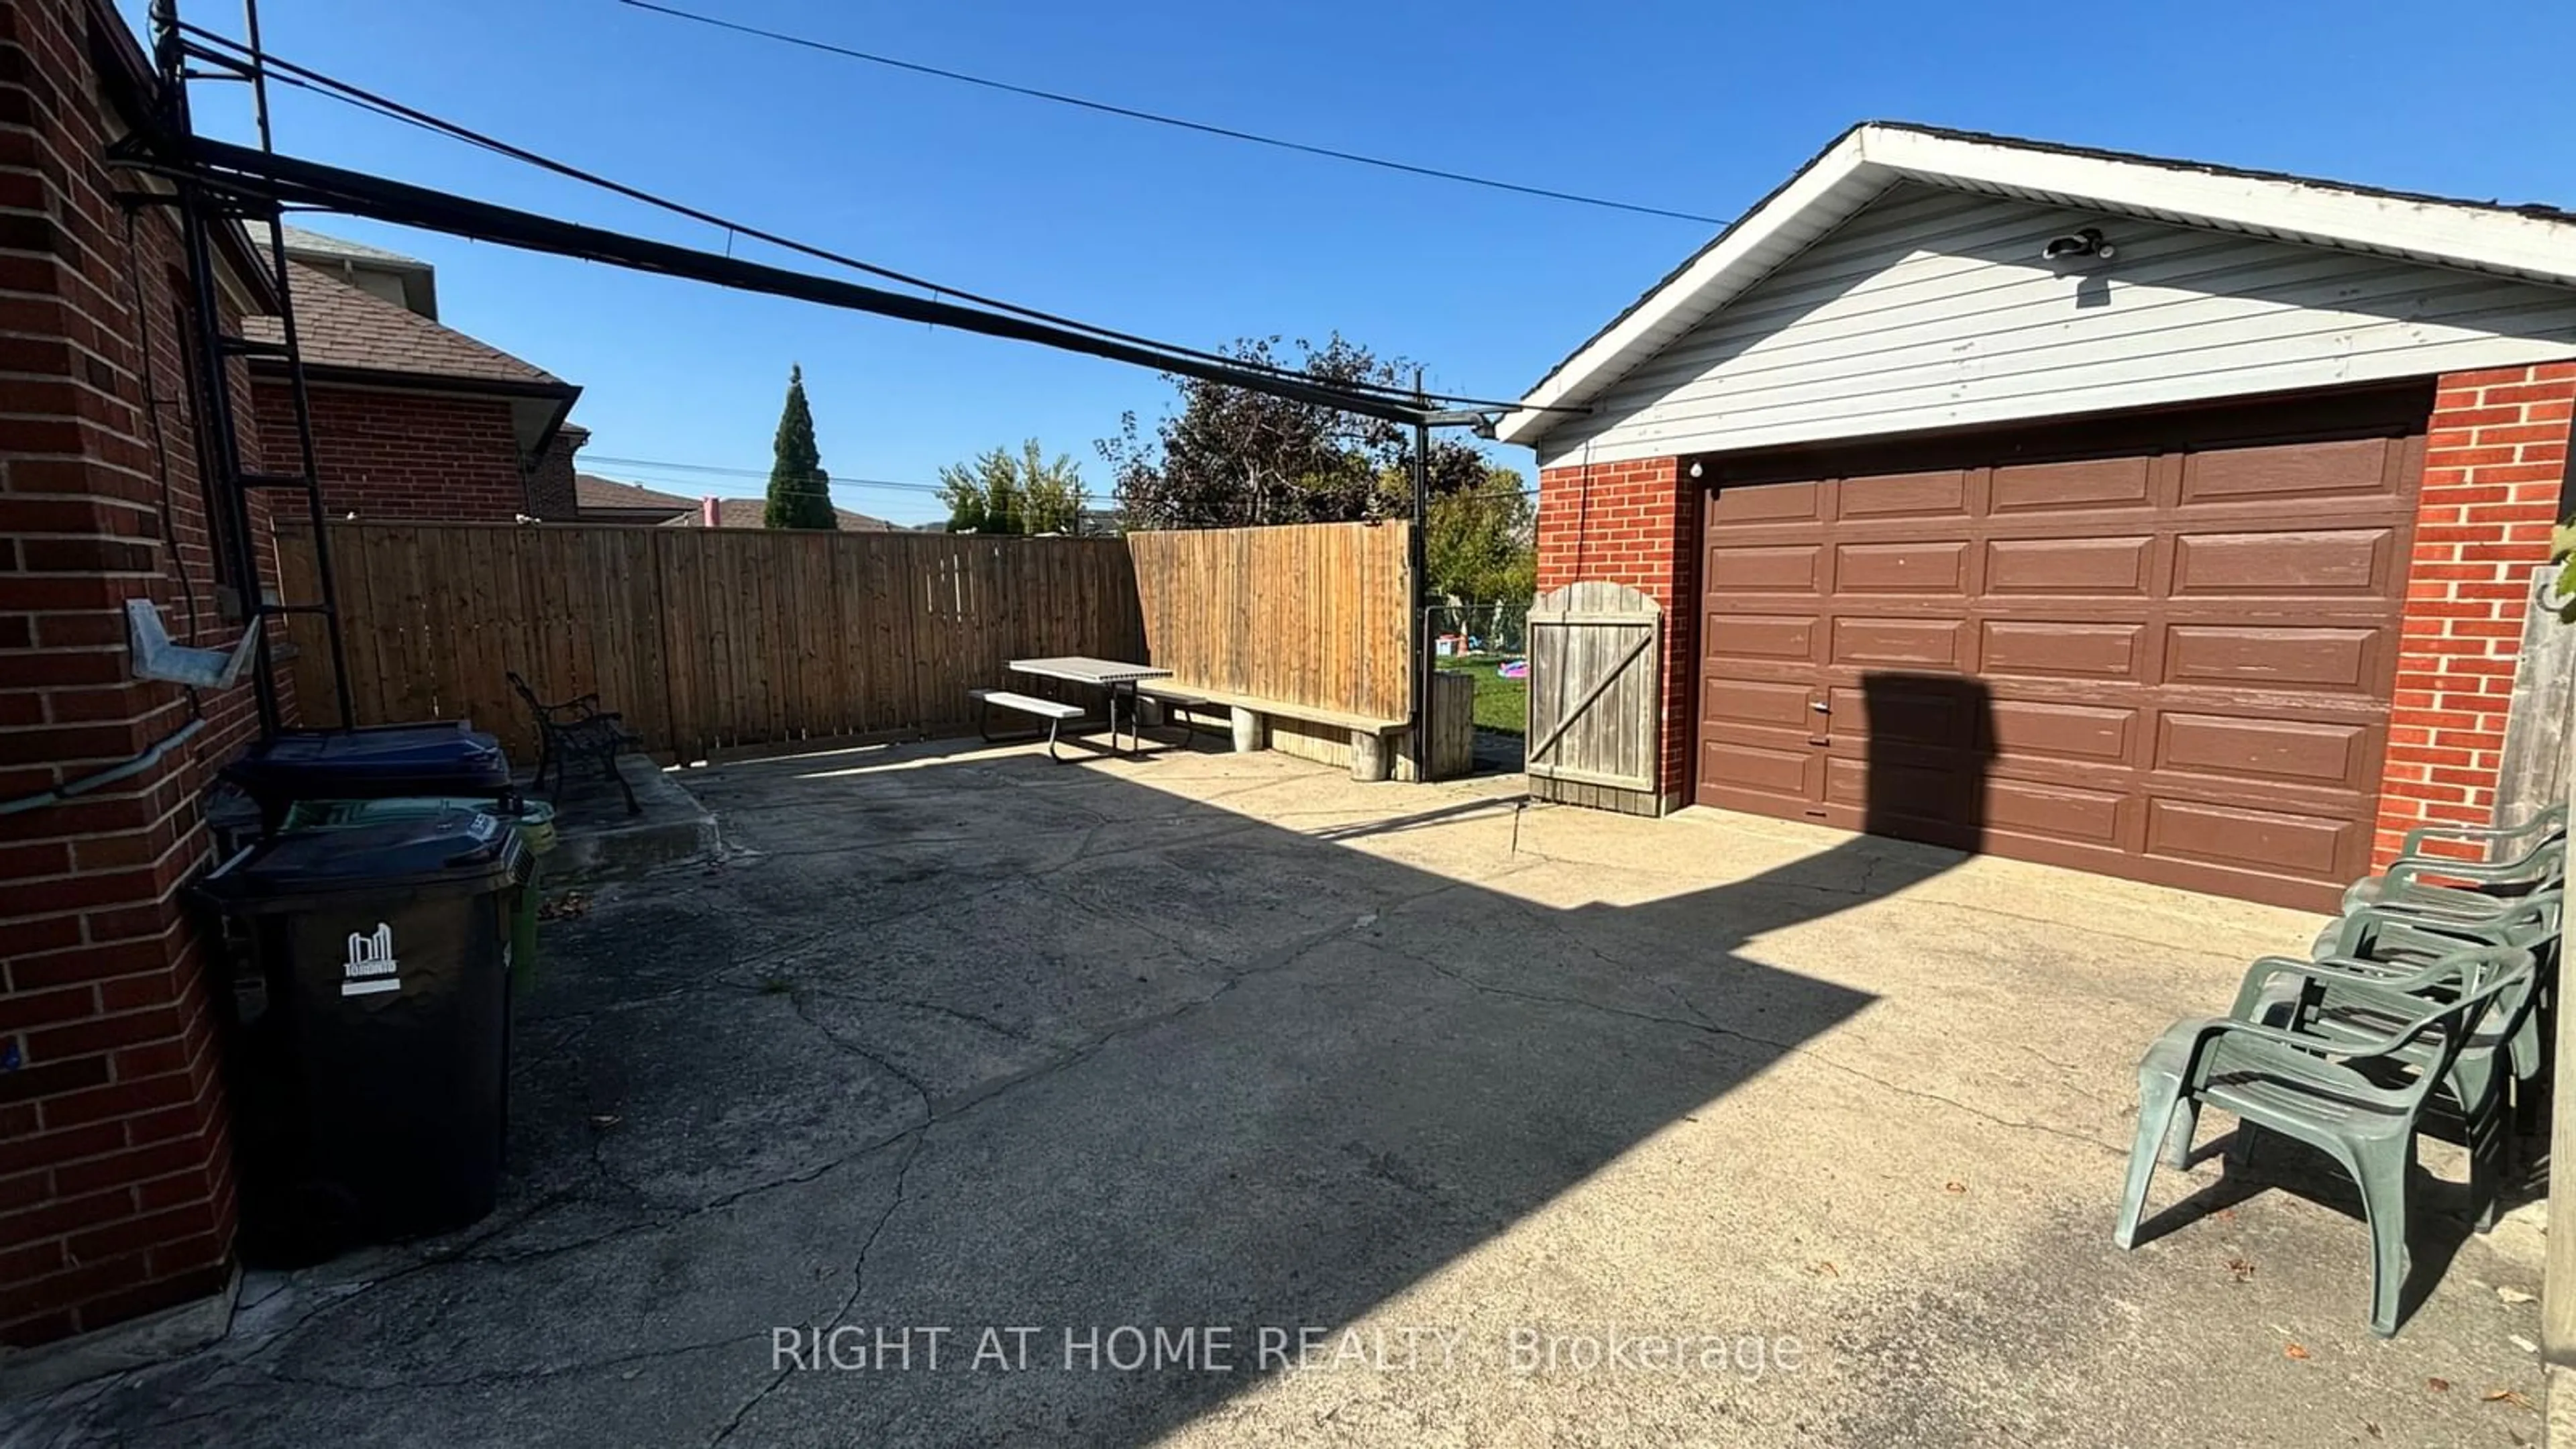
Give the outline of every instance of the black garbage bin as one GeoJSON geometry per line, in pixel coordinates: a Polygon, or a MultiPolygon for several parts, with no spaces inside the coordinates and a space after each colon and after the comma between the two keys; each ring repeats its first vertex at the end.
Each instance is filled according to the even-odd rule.
{"type": "Polygon", "coordinates": [[[198,886],[199,899],[236,923],[226,1038],[246,1256],[272,1263],[315,1262],[361,1242],[392,1241],[461,1228],[490,1212],[497,1190],[506,1124],[510,923],[529,857],[510,823],[478,810],[455,808],[376,824],[278,835],[229,861],[198,886]]]}
{"type": "Polygon", "coordinates": [[[506,756],[494,735],[474,730],[462,720],[335,730],[287,732],[262,740],[226,767],[222,774],[257,802],[266,832],[277,831],[294,802],[310,800],[344,800],[423,796],[454,796],[506,799],[514,789],[506,756]]]}

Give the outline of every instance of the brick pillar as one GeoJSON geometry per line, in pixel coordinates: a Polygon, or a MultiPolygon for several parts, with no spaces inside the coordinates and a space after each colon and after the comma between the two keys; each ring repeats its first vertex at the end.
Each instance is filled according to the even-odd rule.
{"type": "Polygon", "coordinates": [[[2374,846],[2374,863],[2386,863],[2407,829],[2431,823],[2488,823],[2494,806],[2507,706],[2526,609],[2529,570],[2547,559],[2551,527],[2563,508],[2571,414],[2576,412],[2576,361],[2442,376],[2430,421],[2374,846]]]}
{"type": "Polygon", "coordinates": [[[528,515],[553,522],[570,522],[578,519],[576,454],[589,438],[588,430],[567,423],[559,428],[554,439],[531,466],[526,489],[528,515]]]}
{"type": "Polygon", "coordinates": [[[1666,458],[1542,469],[1537,527],[1537,589],[1542,593],[1578,581],[1606,581],[1637,587],[1664,608],[1663,658],[1659,661],[1663,715],[1657,789],[1668,805],[1677,804],[1687,784],[1693,722],[1690,698],[1698,607],[1696,584],[1698,512],[1694,487],[1683,478],[1678,458],[1666,458]]]}

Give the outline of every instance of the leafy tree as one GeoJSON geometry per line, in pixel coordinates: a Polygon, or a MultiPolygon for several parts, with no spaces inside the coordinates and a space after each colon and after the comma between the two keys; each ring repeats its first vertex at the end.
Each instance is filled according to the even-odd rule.
{"type": "Polygon", "coordinates": [[[829,475],[822,469],[811,414],[801,377],[801,365],[792,365],[790,382],[774,441],[773,467],[769,479],[763,520],[765,528],[835,529],[839,523],[829,495],[829,475]]]}
{"type": "Polygon", "coordinates": [[[1027,439],[1019,456],[997,447],[968,462],[941,469],[939,497],[950,506],[949,531],[1009,534],[1073,533],[1086,500],[1077,466],[1067,454],[1047,459],[1037,439],[1027,439]]]}
{"type": "MultiPolygon", "coordinates": [[[[1412,430],[1401,425],[1204,381],[1176,378],[1181,408],[1161,420],[1149,442],[1132,414],[1123,417],[1121,434],[1097,445],[1115,473],[1117,497],[1137,527],[1195,528],[1410,517],[1412,509],[1412,430]]],[[[1455,436],[1434,436],[1426,460],[1430,500],[1424,537],[1430,585],[1439,593],[1475,604],[1527,598],[1534,584],[1533,513],[1521,476],[1455,436]]],[[[1320,383],[1396,385],[1406,369],[1336,335],[1320,349],[1300,340],[1297,370],[1320,383]]],[[[1224,352],[1240,361],[1279,367],[1278,338],[1242,340],[1224,352]]]]}
{"type": "MultiPolygon", "coordinates": [[[[1203,380],[1175,377],[1181,408],[1159,420],[1149,441],[1131,412],[1122,418],[1121,433],[1096,445],[1113,472],[1115,494],[1136,527],[1203,528],[1404,516],[1410,506],[1387,498],[1379,477],[1406,456],[1409,432],[1396,424],[1203,380]]],[[[1395,385],[1401,367],[1335,335],[1320,349],[1300,339],[1293,369],[1320,383],[1395,385]]],[[[1245,363],[1280,367],[1279,338],[1241,340],[1223,352],[1245,363]]]]}
{"type": "Polygon", "coordinates": [[[1425,547],[1428,577],[1435,593],[1469,604],[1527,601],[1535,591],[1534,510],[1521,474],[1514,470],[1489,464],[1478,459],[1480,475],[1472,485],[1439,491],[1439,470],[1434,471],[1435,491],[1427,512],[1425,547]]]}

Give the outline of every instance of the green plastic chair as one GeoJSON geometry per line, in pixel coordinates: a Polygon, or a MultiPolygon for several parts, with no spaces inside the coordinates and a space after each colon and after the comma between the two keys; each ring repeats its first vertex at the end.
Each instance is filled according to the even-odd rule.
{"type": "Polygon", "coordinates": [[[2448,1001],[2413,1000],[2423,1009],[2369,1040],[2337,1040],[2303,1031],[2228,1018],[2186,1020],[2167,1030],[2139,1064],[2140,1112],[2113,1241],[2123,1249],[2132,1248],[2160,1148],[2170,1165],[2184,1167],[2201,1107],[2212,1104],[2252,1124],[2308,1144],[2334,1158],[2357,1183],[2373,1243],[2371,1327],[2381,1337],[2395,1333],[2406,1262],[2407,1198],[2416,1156],[2416,1127],[2428,1099],[2497,999],[2532,977],[2533,955],[2522,948],[2485,945],[2442,958],[2453,994],[2448,1001]]]}
{"type": "MultiPolygon", "coordinates": [[[[2407,910],[2402,906],[2374,905],[2353,910],[2324,929],[2314,943],[2311,962],[2270,955],[2250,965],[2229,1014],[2238,1019],[2280,1025],[2279,1013],[2290,1000],[2304,995],[2307,1013],[2324,1004],[2301,989],[2322,970],[2328,979],[2360,982],[2445,1000],[2443,961],[2450,955],[2475,945],[2520,947],[2532,951],[2537,962],[2531,1004],[2537,1004],[2554,983],[2564,888],[2550,887],[2510,901],[2492,918],[2465,920],[2407,910]]],[[[2545,1062],[2536,1014],[2526,1010],[2511,1034],[2512,1063],[2517,1079],[2535,1081],[2545,1062]]]]}
{"type": "Polygon", "coordinates": [[[2341,901],[2346,911],[2374,904],[2405,904],[2455,915],[2476,915],[2492,911],[2496,900],[2513,898],[2563,881],[2567,808],[2561,803],[2511,828],[2420,827],[2404,837],[2399,853],[2379,875],[2353,883],[2341,901]],[[2477,858],[2427,853],[2427,846],[2437,841],[2479,848],[2477,858]]]}
{"type": "MultiPolygon", "coordinates": [[[[2343,921],[2335,953],[2311,962],[2268,956],[2250,966],[2230,1014],[2235,1019],[2282,1027],[2348,1044],[2377,1040],[2427,1007],[2456,996],[2456,975],[2448,967],[2448,954],[2477,944],[2531,951],[2535,970],[2497,998],[2444,1072],[2443,1084],[2457,1113],[2470,1154],[2472,1215],[2477,1231],[2489,1231],[2496,1219],[2512,1146],[2510,1089],[2539,1078],[2544,1066],[2539,1006],[2542,984],[2553,974],[2560,904],[2557,890],[2527,899],[2510,919],[2493,924],[2428,927],[2404,915],[2366,908],[2343,921]]],[[[2419,1042],[2392,1054],[2421,1070],[2432,1069],[2432,1046],[2419,1042]]],[[[2240,1131],[2236,1156],[2241,1163],[2250,1136],[2240,1131]]]]}

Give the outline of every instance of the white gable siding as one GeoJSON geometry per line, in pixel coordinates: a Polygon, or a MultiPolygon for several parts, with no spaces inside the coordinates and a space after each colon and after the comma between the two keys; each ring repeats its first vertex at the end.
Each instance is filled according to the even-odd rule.
{"type": "Polygon", "coordinates": [[[1556,425],[1539,443],[1543,466],[1661,456],[2014,420],[2576,357],[2576,291],[2382,257],[1902,183],[1608,389],[1589,417],[1556,425]],[[2097,225],[2117,247],[2112,261],[2057,265],[2039,259],[2048,238],[2097,225]]]}

